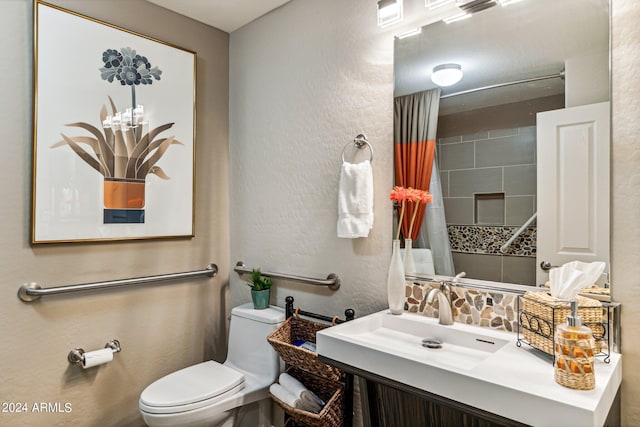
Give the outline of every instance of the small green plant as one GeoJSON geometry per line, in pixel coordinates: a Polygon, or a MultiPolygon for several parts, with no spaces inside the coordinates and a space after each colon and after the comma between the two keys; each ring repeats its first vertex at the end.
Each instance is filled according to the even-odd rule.
{"type": "Polygon", "coordinates": [[[262,276],[259,269],[253,269],[251,275],[251,281],[247,284],[255,291],[259,291],[263,290],[270,289],[272,285],[272,282],[270,278],[262,276]]]}

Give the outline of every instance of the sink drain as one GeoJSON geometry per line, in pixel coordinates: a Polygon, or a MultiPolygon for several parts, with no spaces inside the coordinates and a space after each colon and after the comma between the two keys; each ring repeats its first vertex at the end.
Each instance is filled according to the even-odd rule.
{"type": "Polygon", "coordinates": [[[442,342],[440,339],[434,338],[426,338],[422,340],[422,346],[425,347],[435,349],[442,348],[442,342]]]}

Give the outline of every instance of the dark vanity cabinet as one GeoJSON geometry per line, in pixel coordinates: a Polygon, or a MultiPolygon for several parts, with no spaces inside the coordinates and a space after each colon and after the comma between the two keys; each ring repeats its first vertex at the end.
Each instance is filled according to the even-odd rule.
{"type": "MultiPolygon", "coordinates": [[[[360,384],[363,401],[363,416],[365,420],[364,426],[379,427],[496,427],[527,426],[519,422],[423,391],[396,384],[392,386],[389,381],[378,382],[361,378],[360,384]]],[[[617,427],[621,426],[620,413],[620,389],[617,394],[603,427],[617,427]]]]}
{"type": "MultiPolygon", "coordinates": [[[[356,375],[359,390],[364,426],[379,427],[499,427],[524,426],[528,425],[478,408],[419,389],[412,387],[340,362],[320,356],[322,361],[340,368],[346,372],[356,375]]],[[[603,427],[620,427],[620,388],[617,393],[603,427]]],[[[545,407],[540,407],[538,411],[545,411],[545,407]]]]}
{"type": "Polygon", "coordinates": [[[364,379],[360,384],[366,388],[360,392],[367,398],[363,403],[363,414],[365,420],[365,424],[374,427],[492,427],[521,426],[526,425],[473,407],[422,391],[410,390],[404,390],[382,383],[364,379]]]}

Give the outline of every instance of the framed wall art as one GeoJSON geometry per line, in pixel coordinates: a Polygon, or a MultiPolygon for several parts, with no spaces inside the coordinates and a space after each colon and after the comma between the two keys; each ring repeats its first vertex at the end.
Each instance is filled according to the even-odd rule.
{"type": "Polygon", "coordinates": [[[43,243],[141,239],[194,236],[195,88],[196,53],[41,1],[34,0],[34,95],[32,244],[43,243]]]}

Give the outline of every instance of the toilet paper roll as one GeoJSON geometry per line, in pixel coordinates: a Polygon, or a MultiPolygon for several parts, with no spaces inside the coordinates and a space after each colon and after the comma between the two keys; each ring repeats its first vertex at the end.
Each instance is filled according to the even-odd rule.
{"type": "Polygon", "coordinates": [[[82,365],[85,370],[92,367],[110,362],[113,360],[113,351],[110,347],[98,350],[83,353],[83,358],[82,365]]]}

